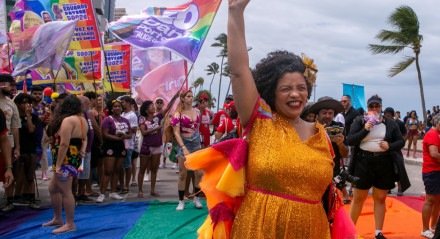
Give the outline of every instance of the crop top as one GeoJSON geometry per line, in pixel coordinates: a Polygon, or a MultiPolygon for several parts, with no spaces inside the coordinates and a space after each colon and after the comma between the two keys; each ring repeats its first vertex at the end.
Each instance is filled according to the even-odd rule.
{"type": "Polygon", "coordinates": [[[201,121],[200,113],[197,110],[197,115],[195,120],[193,120],[190,116],[183,114],[180,113],[173,116],[171,120],[171,124],[173,127],[176,126],[180,126],[180,132],[182,133],[191,134],[199,131],[199,128],[201,121]]]}

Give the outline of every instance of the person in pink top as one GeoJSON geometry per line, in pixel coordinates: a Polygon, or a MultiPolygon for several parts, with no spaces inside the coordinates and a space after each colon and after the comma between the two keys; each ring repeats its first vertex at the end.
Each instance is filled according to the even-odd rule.
{"type": "MultiPolygon", "coordinates": [[[[180,211],[184,209],[185,205],[184,198],[186,181],[188,176],[190,179],[194,175],[193,183],[194,193],[201,191],[200,190],[199,183],[202,173],[198,171],[188,171],[184,165],[186,155],[201,149],[201,141],[199,129],[201,121],[200,112],[198,109],[192,107],[193,101],[193,94],[191,90],[185,90],[180,95],[180,101],[177,109],[171,120],[171,123],[176,141],[180,147],[180,149],[177,155],[179,167],[179,176],[178,187],[179,203],[176,210],[180,211]]],[[[199,200],[198,196],[195,196],[193,200],[195,207],[199,209],[203,207],[199,200]]]]}
{"type": "Polygon", "coordinates": [[[433,126],[426,134],[423,139],[423,154],[422,175],[426,193],[426,197],[422,212],[422,216],[423,230],[420,234],[427,238],[433,238],[434,236],[433,230],[436,226],[438,220],[440,205],[440,134],[440,116],[435,116],[432,121],[433,122],[433,126]]]}

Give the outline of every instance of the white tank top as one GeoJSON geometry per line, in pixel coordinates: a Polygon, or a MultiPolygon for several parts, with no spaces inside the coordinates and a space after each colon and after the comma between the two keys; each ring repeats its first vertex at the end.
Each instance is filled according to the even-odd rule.
{"type": "Polygon", "coordinates": [[[372,152],[384,152],[385,150],[380,147],[379,143],[384,140],[386,131],[386,127],[385,124],[381,123],[372,127],[366,137],[361,141],[360,148],[365,151],[372,152]]]}

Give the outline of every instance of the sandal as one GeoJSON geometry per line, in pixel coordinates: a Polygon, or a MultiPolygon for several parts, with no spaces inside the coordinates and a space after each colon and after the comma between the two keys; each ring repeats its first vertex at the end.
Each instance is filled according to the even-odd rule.
{"type": "Polygon", "coordinates": [[[123,189],[121,192],[121,194],[125,194],[129,193],[129,190],[127,189],[123,189]]]}

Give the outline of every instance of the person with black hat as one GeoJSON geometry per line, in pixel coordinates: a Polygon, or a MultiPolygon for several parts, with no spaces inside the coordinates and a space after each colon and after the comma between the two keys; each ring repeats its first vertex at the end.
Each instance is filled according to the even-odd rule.
{"type": "MultiPolygon", "coordinates": [[[[17,106],[15,104],[9,97],[11,94],[11,85],[14,81],[13,77],[9,74],[0,74],[0,110],[2,110],[5,116],[6,120],[6,124],[8,131],[8,138],[13,149],[13,153],[12,157],[13,165],[20,155],[19,134],[19,128],[21,128],[21,123],[17,106]]],[[[6,212],[11,210],[14,208],[13,204],[13,194],[14,186],[12,185],[5,190],[7,198],[7,204],[1,209],[6,212]]]]}
{"type": "MultiPolygon", "coordinates": [[[[309,112],[313,113],[317,115],[317,121],[324,126],[331,141],[335,156],[333,159],[334,164],[333,173],[334,178],[338,176],[341,172],[341,165],[343,168],[343,163],[341,163],[342,158],[347,157],[348,153],[347,147],[344,143],[345,138],[343,134],[344,126],[343,124],[334,120],[335,115],[336,115],[343,111],[343,107],[340,102],[328,96],[320,97],[317,102],[310,107],[309,112]]],[[[336,182],[339,189],[343,192],[344,196],[344,204],[348,204],[351,202],[347,191],[345,187],[345,182],[336,182]]]]}
{"type": "Polygon", "coordinates": [[[381,239],[385,238],[382,232],[385,216],[385,202],[389,190],[395,187],[396,176],[394,170],[393,153],[402,149],[404,145],[404,141],[396,123],[392,120],[381,117],[382,105],[382,100],[378,95],[374,95],[367,100],[368,111],[366,116],[358,116],[352,123],[349,134],[346,141],[350,146],[354,146],[353,160],[348,173],[360,178],[354,187],[353,196],[353,201],[351,205],[350,215],[355,225],[361,213],[363,205],[368,195],[370,188],[373,188],[373,192],[375,223],[375,239],[381,239]]]}

